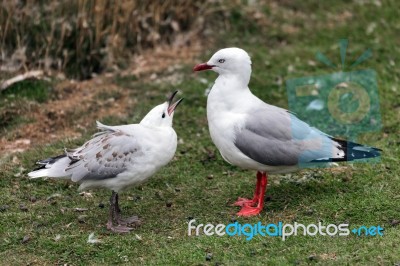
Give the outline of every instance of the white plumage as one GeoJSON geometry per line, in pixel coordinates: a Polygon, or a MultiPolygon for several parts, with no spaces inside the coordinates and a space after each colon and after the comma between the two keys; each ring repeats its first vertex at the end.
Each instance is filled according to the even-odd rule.
{"type": "Polygon", "coordinates": [[[266,173],[285,173],[295,171],[308,164],[325,163],[340,161],[348,161],[380,156],[379,149],[337,139],[328,135],[300,120],[295,115],[284,109],[266,103],[253,95],[248,86],[251,74],[251,60],[247,52],[239,48],[225,48],[215,53],[207,63],[200,64],[194,67],[193,71],[212,70],[219,74],[208,96],[207,107],[207,116],[211,138],[225,160],[230,163],[239,167],[258,171],[256,191],[253,200],[239,199],[235,204],[244,208],[237,214],[246,216],[258,214],[262,210],[264,193],[267,182],[266,173]]]}
{"type": "Polygon", "coordinates": [[[101,187],[110,189],[117,192],[143,182],[171,160],[174,155],[177,144],[177,137],[175,132],[172,127],[156,127],[139,124],[126,125],[122,126],[106,126],[97,121],[97,126],[102,132],[96,134],[93,138],[77,149],[71,150],[66,150],[65,157],[58,160],[53,164],[47,163],[44,169],[37,170],[28,174],[31,178],[48,177],[69,179],[80,184],[79,190],[101,187]]]}
{"type": "MultiPolygon", "coordinates": [[[[108,225],[109,229],[120,232],[128,232],[131,228],[125,226],[127,222],[120,219],[118,203],[118,192],[145,181],[171,160],[175,153],[177,145],[177,136],[172,126],[173,115],[176,107],[182,99],[173,104],[171,103],[176,91],[168,101],[152,109],[139,124],[115,126],[106,126],[97,121],[97,126],[101,131],[80,147],[72,150],[66,150],[65,154],[39,161],[40,167],[27,175],[32,178],[47,177],[65,179],[80,183],[80,190],[95,188],[106,188],[112,190],[113,194],[110,201],[113,215],[110,219],[108,225]],[[117,222],[118,226],[113,226],[112,222],[117,222]]],[[[138,219],[131,219],[135,223],[138,219]]]]}

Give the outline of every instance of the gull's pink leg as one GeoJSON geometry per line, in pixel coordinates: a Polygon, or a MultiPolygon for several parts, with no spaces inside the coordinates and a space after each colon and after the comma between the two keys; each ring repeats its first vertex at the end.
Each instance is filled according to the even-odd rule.
{"type": "Polygon", "coordinates": [[[233,206],[239,206],[241,207],[246,205],[251,206],[253,206],[257,204],[260,191],[260,186],[262,177],[262,173],[258,171],[257,174],[257,181],[255,190],[254,194],[253,199],[241,198],[240,196],[238,199],[234,204],[233,202],[233,206]]]}
{"type": "Polygon", "coordinates": [[[266,173],[262,173],[262,175],[260,183],[260,188],[258,197],[258,201],[257,206],[254,206],[244,205],[241,210],[237,213],[237,215],[242,216],[253,216],[257,215],[262,211],[264,202],[264,197],[267,185],[268,182],[266,173]]]}

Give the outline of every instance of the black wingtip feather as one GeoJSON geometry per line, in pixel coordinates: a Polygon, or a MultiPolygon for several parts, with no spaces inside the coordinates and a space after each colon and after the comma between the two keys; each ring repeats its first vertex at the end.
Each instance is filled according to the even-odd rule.
{"type": "Polygon", "coordinates": [[[36,162],[36,164],[39,166],[32,171],[34,171],[47,168],[46,167],[46,165],[53,164],[57,161],[67,156],[64,154],[62,155],[61,155],[44,159],[36,162]]]}
{"type": "Polygon", "coordinates": [[[380,157],[381,155],[382,150],[378,148],[372,147],[367,146],[353,142],[339,139],[335,138],[331,138],[331,139],[339,144],[341,149],[344,153],[344,157],[342,158],[330,158],[318,160],[314,160],[311,162],[319,162],[317,163],[326,162],[342,162],[368,159],[380,157]]]}
{"type": "Polygon", "coordinates": [[[379,157],[381,154],[382,150],[378,148],[372,147],[367,146],[353,142],[334,138],[331,140],[335,141],[340,144],[341,147],[345,154],[344,158],[333,158],[331,162],[349,161],[366,159],[379,157]]]}
{"type": "Polygon", "coordinates": [[[41,165],[53,164],[60,159],[66,157],[66,156],[67,155],[63,154],[58,156],[48,158],[46,159],[41,160],[37,162],[36,163],[36,164],[41,165]]]}

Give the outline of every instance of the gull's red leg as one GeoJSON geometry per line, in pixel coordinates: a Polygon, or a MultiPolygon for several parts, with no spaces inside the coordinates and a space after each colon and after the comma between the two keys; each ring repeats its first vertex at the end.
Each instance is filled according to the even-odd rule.
{"type": "Polygon", "coordinates": [[[234,204],[233,202],[233,206],[241,206],[241,207],[246,205],[251,206],[253,206],[257,204],[260,191],[261,180],[262,178],[262,173],[258,171],[257,174],[257,179],[256,186],[254,194],[253,199],[241,198],[240,196],[238,199],[234,204]]]}
{"type": "Polygon", "coordinates": [[[258,197],[257,206],[253,206],[245,205],[242,208],[237,214],[237,215],[242,216],[253,216],[257,215],[262,211],[264,202],[264,198],[267,185],[268,182],[266,173],[262,173],[262,175],[260,183],[260,188],[258,197]]]}

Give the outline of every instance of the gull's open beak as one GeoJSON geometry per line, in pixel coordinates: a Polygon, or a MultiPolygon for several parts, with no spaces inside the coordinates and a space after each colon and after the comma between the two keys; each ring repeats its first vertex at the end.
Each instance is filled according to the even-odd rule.
{"type": "Polygon", "coordinates": [[[175,91],[171,96],[168,101],[168,108],[167,110],[169,115],[171,116],[171,115],[179,104],[182,102],[183,98],[179,99],[179,100],[172,104],[173,99],[175,95],[176,95],[178,91],[175,91]]]}
{"type": "Polygon", "coordinates": [[[208,65],[207,63],[204,63],[196,65],[193,69],[194,72],[199,71],[208,70],[213,68],[215,66],[213,65],[208,65]]]}

